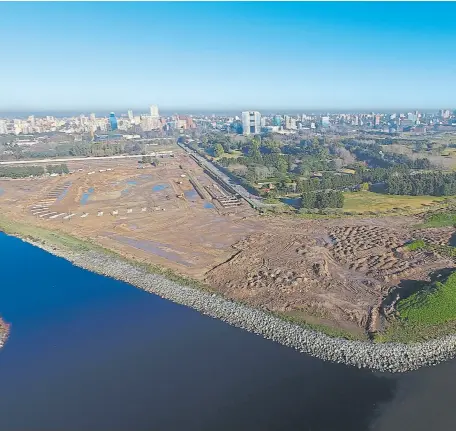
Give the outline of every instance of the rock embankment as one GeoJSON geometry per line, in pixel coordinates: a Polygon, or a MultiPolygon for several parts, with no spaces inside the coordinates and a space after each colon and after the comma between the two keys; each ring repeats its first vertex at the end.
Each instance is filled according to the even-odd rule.
{"type": "Polygon", "coordinates": [[[224,321],[236,327],[241,328],[295,349],[303,353],[325,360],[349,365],[361,368],[392,372],[404,372],[439,363],[452,358],[456,355],[456,334],[428,342],[407,345],[396,343],[377,344],[372,342],[354,341],[330,337],[326,335],[280,319],[265,312],[226,299],[221,296],[179,284],[160,275],[150,273],[146,270],[118,258],[93,251],[82,253],[68,252],[32,243],[53,254],[67,259],[75,265],[100,274],[124,281],[161,297],[192,308],[204,314],[224,321]]]}
{"type": "Polygon", "coordinates": [[[3,347],[9,335],[10,325],[5,322],[1,317],[0,320],[0,348],[3,347]]]}

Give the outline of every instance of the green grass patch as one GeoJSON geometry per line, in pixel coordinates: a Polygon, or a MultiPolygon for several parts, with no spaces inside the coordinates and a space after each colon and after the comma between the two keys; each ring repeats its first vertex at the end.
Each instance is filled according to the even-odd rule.
{"type": "Polygon", "coordinates": [[[453,272],[442,282],[437,281],[428,285],[424,288],[406,298],[399,300],[396,306],[398,313],[397,319],[393,321],[388,329],[385,333],[376,335],[375,341],[384,342],[388,341],[403,342],[410,342],[423,341],[447,335],[456,332],[456,272],[453,272]]]}
{"type": "Polygon", "coordinates": [[[425,222],[417,226],[419,228],[444,227],[449,226],[456,226],[456,212],[449,211],[447,212],[441,212],[433,214],[426,218],[425,222]]]}
{"type": "Polygon", "coordinates": [[[400,314],[400,319],[415,324],[419,324],[430,325],[443,323],[456,319],[456,272],[453,272],[443,283],[438,281],[430,285],[427,289],[417,292],[406,298],[399,301],[397,305],[397,309],[400,314]]]}
{"type": "Polygon", "coordinates": [[[402,208],[408,211],[421,210],[427,206],[432,206],[441,202],[445,201],[448,197],[424,196],[416,196],[390,195],[366,191],[364,192],[344,192],[344,205],[343,210],[347,212],[366,212],[370,211],[383,212],[397,208],[402,208]]]}
{"type": "Polygon", "coordinates": [[[425,249],[427,245],[426,245],[425,241],[421,239],[416,239],[418,240],[415,240],[406,245],[405,248],[410,251],[420,250],[421,249],[425,249]]]}

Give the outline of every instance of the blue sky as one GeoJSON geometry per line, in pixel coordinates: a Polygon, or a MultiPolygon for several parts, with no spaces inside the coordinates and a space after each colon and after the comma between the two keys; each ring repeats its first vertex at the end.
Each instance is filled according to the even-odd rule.
{"type": "Polygon", "coordinates": [[[456,3],[358,3],[277,3],[271,2],[233,3],[57,3],[0,3],[0,110],[124,110],[130,107],[146,109],[149,104],[156,104],[165,109],[304,109],[365,109],[454,107],[456,103],[456,3]]]}

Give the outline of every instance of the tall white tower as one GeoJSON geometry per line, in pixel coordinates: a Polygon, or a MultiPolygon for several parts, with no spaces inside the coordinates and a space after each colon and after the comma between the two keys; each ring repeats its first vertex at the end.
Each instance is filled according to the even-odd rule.
{"type": "Polygon", "coordinates": [[[256,111],[242,111],[242,116],[243,134],[246,135],[255,134],[259,134],[261,130],[261,114],[256,111]]]}

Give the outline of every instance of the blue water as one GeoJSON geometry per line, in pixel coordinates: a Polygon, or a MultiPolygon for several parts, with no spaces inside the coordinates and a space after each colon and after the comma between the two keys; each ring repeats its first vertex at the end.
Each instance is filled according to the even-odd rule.
{"type": "Polygon", "coordinates": [[[0,196],[4,194],[4,189],[0,188],[0,196]]]}
{"type": "Polygon", "coordinates": [[[130,181],[127,181],[127,184],[131,186],[137,185],[137,181],[132,180],[128,180],[130,181]]]}
{"type": "Polygon", "coordinates": [[[142,291],[130,285],[88,272],[19,240],[0,233],[0,262],[2,273],[0,288],[0,314],[12,325],[10,338],[0,353],[0,430],[11,431],[45,430],[50,431],[92,430],[96,431],[137,430],[178,431],[284,431],[445,430],[455,429],[456,366],[454,361],[440,366],[401,376],[391,376],[324,362],[310,357],[142,291]]]}
{"type": "Polygon", "coordinates": [[[184,194],[186,198],[191,200],[196,199],[199,197],[199,196],[196,190],[192,189],[191,190],[185,191],[184,194]]]}
{"type": "Polygon", "coordinates": [[[152,191],[154,192],[158,192],[163,190],[167,188],[168,188],[168,184],[157,184],[152,187],[152,191]]]}
{"type": "Polygon", "coordinates": [[[94,192],[94,188],[89,188],[87,192],[82,195],[80,202],[80,204],[84,204],[83,205],[87,203],[89,199],[91,194],[94,192]]]}
{"type": "Polygon", "coordinates": [[[215,208],[214,204],[208,202],[204,202],[204,208],[209,209],[215,208]]]}
{"type": "Polygon", "coordinates": [[[62,201],[60,200],[64,199],[68,192],[70,187],[71,187],[71,183],[70,183],[67,188],[65,188],[61,194],[57,197],[57,201],[62,201]]]}
{"type": "Polygon", "coordinates": [[[295,208],[300,208],[301,200],[301,198],[281,198],[280,201],[295,208]]]}

